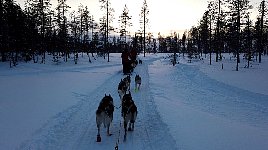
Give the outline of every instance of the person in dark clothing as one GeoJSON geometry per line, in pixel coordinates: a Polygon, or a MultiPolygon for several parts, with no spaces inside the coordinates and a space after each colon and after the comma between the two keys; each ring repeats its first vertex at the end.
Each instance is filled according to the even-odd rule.
{"type": "Polygon", "coordinates": [[[130,52],[130,57],[133,64],[136,60],[137,56],[137,52],[133,47],[132,50],[130,52]]]}
{"type": "Polygon", "coordinates": [[[132,48],[130,52],[131,66],[131,73],[135,67],[136,67],[138,63],[137,58],[137,53],[136,49],[132,48]]]}
{"type": "Polygon", "coordinates": [[[126,74],[130,73],[130,68],[131,62],[129,58],[129,52],[125,49],[122,53],[121,57],[122,59],[123,69],[123,73],[126,74]]]}

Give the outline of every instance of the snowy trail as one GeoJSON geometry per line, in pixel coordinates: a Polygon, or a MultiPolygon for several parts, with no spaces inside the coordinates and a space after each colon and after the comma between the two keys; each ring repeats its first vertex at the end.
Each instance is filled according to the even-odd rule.
{"type": "MultiPolygon", "coordinates": [[[[79,101],[77,104],[58,114],[47,122],[43,127],[36,131],[32,139],[21,144],[17,149],[77,149],[81,150],[86,149],[114,149],[117,140],[119,139],[119,149],[126,149],[135,150],[139,149],[148,150],[158,149],[159,150],[170,149],[177,150],[176,142],[169,133],[168,127],[162,120],[157,110],[151,95],[149,82],[148,65],[154,60],[150,60],[142,65],[137,66],[132,76],[131,91],[134,100],[138,108],[138,116],[135,125],[135,130],[131,132],[128,132],[127,139],[124,143],[123,140],[123,126],[121,114],[121,109],[115,109],[113,122],[110,130],[113,135],[109,137],[106,136],[106,128],[101,129],[102,142],[98,143],[96,141],[97,130],[95,120],[95,111],[98,106],[99,102],[105,93],[110,94],[114,99],[114,103],[116,107],[120,106],[119,97],[117,91],[117,86],[122,77],[123,78],[121,70],[120,70],[106,79],[104,83],[88,94],[82,94],[77,91],[72,93],[79,101]],[[142,76],[142,81],[141,90],[137,92],[134,91],[134,79],[136,72],[142,76]]],[[[80,67],[78,71],[83,71],[80,67]]],[[[117,65],[109,67],[118,67],[117,65]]],[[[94,68],[95,72],[98,68],[94,68]]],[[[68,69],[67,71],[73,71],[68,69]]]]}
{"type": "Polygon", "coordinates": [[[245,90],[230,86],[212,79],[211,79],[194,67],[181,64],[177,67],[175,72],[171,75],[171,80],[177,81],[176,86],[180,92],[180,96],[185,104],[186,104],[206,112],[228,119],[235,121],[242,122],[252,126],[256,126],[264,129],[268,129],[268,96],[260,94],[250,92],[245,90]],[[187,94],[190,90],[193,95],[189,96],[187,94]]]}
{"type": "Polygon", "coordinates": [[[170,134],[167,126],[162,120],[157,109],[153,98],[151,94],[149,78],[148,67],[155,59],[144,61],[143,65],[138,65],[135,69],[132,79],[134,82],[134,77],[137,73],[141,76],[142,80],[141,88],[139,92],[134,92],[134,88],[135,86],[133,81],[132,84],[132,92],[133,98],[138,108],[138,117],[136,125],[136,130],[132,133],[136,136],[131,138],[132,142],[134,143],[138,140],[144,144],[139,147],[132,147],[137,145],[135,144],[130,147],[125,146],[124,144],[122,145],[123,149],[141,149],[148,150],[155,149],[162,150],[171,149],[173,150],[178,149],[175,141],[170,134]]]}
{"type": "Polygon", "coordinates": [[[164,55],[152,54],[148,57],[142,58],[143,64],[136,67],[131,77],[131,92],[138,109],[138,113],[134,132],[128,132],[127,141],[123,142],[123,127],[121,113],[121,108],[115,109],[113,122],[109,131],[114,135],[107,137],[105,128],[101,128],[102,142],[96,143],[97,128],[95,121],[95,111],[104,95],[109,93],[113,97],[115,106],[120,107],[120,102],[117,90],[118,83],[123,78],[120,60],[120,55],[116,54],[114,61],[108,64],[101,59],[101,63],[76,65],[70,64],[60,64],[64,66],[38,66],[32,64],[19,67],[12,70],[3,70],[1,81],[9,84],[1,87],[5,94],[0,98],[7,100],[2,102],[0,109],[4,113],[1,113],[0,136],[1,149],[35,150],[52,149],[66,150],[73,149],[85,150],[92,149],[115,149],[116,143],[119,139],[118,149],[139,150],[164,150],[168,149],[199,150],[235,150],[239,149],[248,150],[268,150],[268,96],[244,90],[209,77],[200,70],[199,66],[180,63],[174,67],[164,55]],[[142,84],[139,91],[134,91],[134,80],[136,73],[142,77],[142,84]],[[21,88],[20,85],[27,85],[31,83],[27,88],[21,88]],[[29,97],[19,97],[24,94],[29,97]],[[18,131],[22,135],[17,135],[18,131]]]}
{"type": "MultiPolygon", "coordinates": [[[[71,93],[80,101],[75,105],[65,111],[58,114],[34,134],[36,134],[34,138],[25,144],[24,144],[18,149],[75,149],[77,144],[81,143],[81,139],[87,139],[89,146],[91,141],[95,143],[96,134],[97,130],[96,131],[95,116],[95,111],[98,106],[99,102],[105,93],[110,94],[114,97],[118,96],[114,92],[116,82],[120,80],[120,76],[121,72],[119,71],[113,75],[109,78],[99,87],[97,87],[91,92],[86,95],[75,92],[71,93]]],[[[114,99],[115,102],[118,99],[114,99]]],[[[93,70],[96,71],[96,68],[93,70]]]]}
{"type": "Polygon", "coordinates": [[[168,61],[163,59],[159,59],[149,66],[150,79],[152,92],[159,111],[164,121],[168,123],[168,126],[180,149],[195,150],[202,149],[211,150],[226,150],[224,149],[233,150],[241,149],[246,150],[266,150],[268,146],[267,142],[268,138],[268,96],[254,93],[228,85],[210,78],[199,70],[194,66],[182,64],[179,64],[174,67],[170,65],[168,61]],[[178,120],[178,123],[174,122],[174,118],[178,120]],[[161,78],[161,82],[157,81],[161,78]]]}

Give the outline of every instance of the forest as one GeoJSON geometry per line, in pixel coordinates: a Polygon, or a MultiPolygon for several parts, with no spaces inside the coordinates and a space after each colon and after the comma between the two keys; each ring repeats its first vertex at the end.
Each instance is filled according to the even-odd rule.
{"type": "Polygon", "coordinates": [[[46,54],[53,55],[54,61],[58,61],[59,58],[63,58],[67,62],[73,54],[74,62],[77,63],[78,53],[87,53],[90,62],[90,56],[96,55],[109,58],[109,53],[122,52],[123,49],[129,47],[135,48],[139,52],[144,52],[144,57],[147,52],[172,53],[186,55],[190,59],[195,58],[199,58],[200,56],[215,53],[216,61],[222,60],[222,53],[233,53],[237,60],[237,71],[241,53],[247,61],[257,60],[260,64],[262,55],[267,55],[268,40],[267,11],[267,2],[263,0],[256,7],[251,5],[249,0],[212,0],[208,2],[207,8],[199,22],[181,35],[175,32],[170,35],[163,35],[160,30],[156,38],[148,29],[148,16],[150,7],[145,0],[140,10],[140,30],[136,31],[134,35],[130,34],[129,28],[132,24],[130,15],[126,4],[119,18],[120,27],[114,27],[110,25],[116,19],[112,12],[120,10],[114,10],[111,6],[111,0],[98,0],[101,5],[99,10],[103,12],[103,18],[94,18],[87,6],[81,4],[76,11],[70,12],[70,6],[67,5],[67,0],[59,0],[55,9],[53,9],[50,0],[25,0],[24,10],[13,0],[0,0],[0,60],[3,62],[10,61],[10,66],[14,66],[20,61],[31,61],[45,63],[46,58],[46,54]],[[252,12],[257,10],[257,16],[253,16],[252,12]]]}

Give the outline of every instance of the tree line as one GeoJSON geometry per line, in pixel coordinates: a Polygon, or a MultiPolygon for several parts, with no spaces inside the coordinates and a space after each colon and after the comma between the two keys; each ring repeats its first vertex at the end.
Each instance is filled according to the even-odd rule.
{"type": "Polygon", "coordinates": [[[51,8],[50,0],[25,0],[24,10],[12,0],[0,0],[0,57],[1,61],[9,61],[15,65],[19,58],[27,61],[31,61],[45,63],[47,53],[53,55],[54,61],[58,62],[60,57],[67,61],[72,54],[75,62],[77,64],[78,53],[82,52],[92,56],[96,53],[100,56],[107,57],[109,62],[109,53],[114,52],[120,52],[125,48],[131,46],[138,50],[138,52],[149,52],[174,52],[174,60],[177,53],[181,53],[191,58],[209,54],[211,64],[212,53],[216,54],[216,61],[222,60],[222,53],[233,53],[237,61],[236,70],[240,62],[240,54],[243,53],[248,61],[248,65],[252,58],[261,63],[263,55],[267,55],[268,39],[267,10],[267,2],[262,0],[258,7],[254,8],[250,4],[250,0],[212,0],[208,2],[207,8],[198,24],[194,26],[189,30],[184,32],[182,36],[175,32],[168,36],[164,36],[159,33],[157,38],[147,31],[149,10],[146,0],[144,0],[140,13],[140,30],[136,31],[134,35],[130,35],[129,29],[132,25],[131,18],[126,4],[124,7],[118,21],[121,26],[117,27],[110,26],[115,19],[113,14],[115,10],[111,6],[111,0],[99,0],[101,6],[100,10],[103,11],[103,16],[97,20],[90,13],[88,7],[81,4],[76,11],[70,12],[70,6],[67,5],[66,0],[59,0],[55,9],[51,8]],[[252,20],[251,13],[257,9],[258,11],[258,16],[252,20]],[[115,36],[114,32],[118,32],[119,36],[115,36]]]}
{"type": "Polygon", "coordinates": [[[130,36],[129,27],[132,25],[131,18],[126,5],[122,10],[122,14],[119,18],[120,27],[118,27],[119,31],[116,31],[116,27],[111,26],[111,23],[115,20],[113,13],[115,11],[111,6],[111,0],[99,0],[101,6],[100,11],[103,11],[103,16],[97,20],[91,15],[88,7],[81,4],[76,10],[70,12],[70,7],[67,3],[67,0],[59,0],[55,9],[53,9],[50,0],[25,0],[24,9],[22,8],[12,0],[0,0],[0,58],[2,62],[10,61],[10,65],[16,65],[19,59],[30,61],[45,63],[46,58],[46,54],[53,55],[54,61],[57,62],[61,57],[66,62],[72,54],[75,62],[77,64],[78,53],[82,52],[93,57],[95,53],[104,57],[108,56],[108,62],[109,60],[109,52],[121,52],[122,49],[130,45],[135,46],[138,50],[142,51],[142,45],[145,45],[145,29],[148,22],[148,12],[144,12],[144,10],[148,10],[146,0],[144,0],[140,13],[141,19],[141,29],[136,32],[135,36],[130,36]],[[119,36],[116,36],[116,32],[120,32],[119,36]],[[131,40],[126,40],[127,36],[129,36],[131,40]],[[144,35],[140,34],[144,31],[144,35]]]}
{"type": "Polygon", "coordinates": [[[253,58],[261,64],[262,55],[267,55],[268,41],[267,6],[267,2],[263,0],[261,2],[257,8],[258,12],[257,18],[254,18],[254,21],[250,18],[251,14],[254,9],[249,0],[212,0],[208,2],[207,10],[204,13],[198,24],[198,25],[192,27],[189,31],[185,31],[180,40],[178,37],[179,35],[175,33],[167,37],[163,37],[160,33],[158,34],[159,46],[159,52],[175,52],[184,54],[187,53],[189,58],[191,58],[205,54],[209,54],[210,58],[210,65],[211,63],[211,54],[215,53],[216,59],[215,57],[216,63],[222,59],[222,53],[233,53],[237,60],[236,70],[238,70],[238,65],[240,62],[240,53],[244,53],[245,57],[248,61],[248,66],[249,68],[249,63],[253,58]]]}

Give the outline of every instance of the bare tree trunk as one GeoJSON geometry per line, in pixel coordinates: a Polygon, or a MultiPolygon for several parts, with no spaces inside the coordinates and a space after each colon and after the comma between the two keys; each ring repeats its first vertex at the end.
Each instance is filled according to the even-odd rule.
{"type": "Polygon", "coordinates": [[[144,48],[144,56],[145,58],[146,44],[146,34],[145,36],[146,32],[146,28],[145,30],[146,24],[145,20],[146,22],[146,15],[145,11],[146,13],[146,8],[144,8],[144,40],[143,38],[144,42],[144,46],[143,44],[144,48]]]}
{"type": "Polygon", "coordinates": [[[240,52],[240,4],[238,1],[238,10],[237,8],[238,17],[237,22],[238,20],[238,27],[237,31],[238,29],[237,34],[238,34],[237,37],[238,35],[238,39],[237,54],[237,60],[236,71],[238,71],[238,69],[240,61],[239,50],[240,52]]]}

